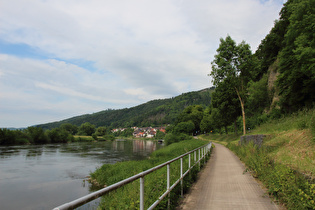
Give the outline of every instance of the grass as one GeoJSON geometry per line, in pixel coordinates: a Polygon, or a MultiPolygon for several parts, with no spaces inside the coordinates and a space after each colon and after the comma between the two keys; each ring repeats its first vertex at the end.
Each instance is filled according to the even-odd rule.
{"type": "Polygon", "coordinates": [[[268,190],[269,194],[289,209],[315,209],[315,131],[315,109],[307,110],[306,109],[301,111],[279,119],[272,120],[262,125],[251,131],[250,135],[255,134],[264,134],[268,136],[264,139],[263,147],[259,149],[254,145],[250,144],[246,146],[239,146],[240,135],[216,135],[202,136],[203,139],[210,140],[226,145],[234,152],[238,155],[255,177],[262,181],[262,182],[268,190]]]}
{"type": "MultiPolygon", "coordinates": [[[[268,136],[264,140],[264,145],[273,148],[273,151],[268,153],[268,156],[277,162],[284,164],[314,179],[315,173],[315,143],[314,139],[315,135],[314,129],[315,113],[315,108],[310,110],[303,110],[286,117],[283,117],[279,119],[272,120],[254,129],[249,133],[247,135],[263,134],[268,136]]],[[[210,140],[227,146],[228,143],[238,144],[241,135],[229,134],[230,135],[211,134],[208,136],[201,136],[202,139],[206,140],[210,140]]]]}
{"type": "Polygon", "coordinates": [[[197,137],[206,141],[211,141],[217,143],[219,143],[223,145],[227,146],[228,143],[233,142],[237,142],[240,138],[241,134],[222,134],[224,135],[218,134],[211,134],[207,135],[202,135],[197,137]]]}
{"type": "Polygon", "coordinates": [[[81,141],[87,142],[91,142],[96,140],[91,136],[83,136],[75,135],[74,138],[74,142],[83,142],[81,141]]]}
{"type": "MultiPolygon", "coordinates": [[[[129,177],[167,161],[208,143],[202,140],[195,140],[187,140],[172,144],[156,151],[151,154],[149,159],[140,161],[133,161],[121,162],[114,164],[106,164],[101,167],[91,174],[91,182],[100,187],[108,186],[129,177]]],[[[101,203],[99,208],[104,209],[139,209],[139,179],[102,197],[101,203]]],[[[148,208],[152,204],[163,194],[166,189],[166,167],[165,167],[145,176],[145,208],[148,208]]],[[[176,161],[170,165],[171,177],[171,185],[180,177],[180,161],[176,161]]],[[[196,175],[199,169],[196,166],[193,171],[189,175],[184,178],[184,191],[187,191],[190,186],[196,179],[197,175],[196,175]]],[[[171,194],[171,202],[172,208],[175,208],[180,197],[180,188],[176,187],[171,194]]],[[[163,209],[167,208],[167,199],[165,199],[158,205],[157,209],[163,209]]],[[[188,169],[188,157],[183,159],[184,171],[188,169]]]]}

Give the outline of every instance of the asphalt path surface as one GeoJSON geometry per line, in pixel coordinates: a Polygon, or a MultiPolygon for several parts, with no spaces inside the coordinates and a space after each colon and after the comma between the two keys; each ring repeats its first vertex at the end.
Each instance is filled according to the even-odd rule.
{"type": "Polygon", "coordinates": [[[186,195],[181,204],[177,209],[194,209],[198,210],[209,209],[213,209],[217,210],[224,209],[229,209],[268,210],[279,209],[278,206],[273,203],[266,192],[262,188],[256,180],[251,176],[249,172],[245,172],[245,166],[234,153],[222,145],[218,144],[214,144],[215,146],[210,159],[200,173],[199,178],[196,184],[194,184],[189,193],[186,195]]]}

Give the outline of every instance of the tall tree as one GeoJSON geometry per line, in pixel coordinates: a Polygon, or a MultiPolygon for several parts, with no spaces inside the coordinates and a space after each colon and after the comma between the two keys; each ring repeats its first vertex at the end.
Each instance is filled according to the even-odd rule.
{"type": "Polygon", "coordinates": [[[92,124],[88,122],[81,124],[81,126],[79,128],[78,134],[80,135],[84,135],[91,136],[95,131],[95,125],[92,124]]]}
{"type": "Polygon", "coordinates": [[[182,113],[180,113],[177,120],[177,124],[181,123],[182,122],[187,122],[192,121],[194,125],[193,131],[196,132],[194,133],[200,132],[200,123],[203,118],[203,113],[204,111],[202,106],[200,105],[192,105],[185,108],[182,113]]]}
{"type": "Polygon", "coordinates": [[[285,35],[284,42],[285,46],[280,53],[280,66],[279,70],[280,74],[277,82],[279,89],[280,100],[282,109],[289,112],[293,112],[305,106],[312,106],[315,100],[315,36],[314,38],[315,30],[315,0],[289,0],[285,5],[289,21],[287,32],[285,35]]]}
{"type": "Polygon", "coordinates": [[[250,46],[243,41],[237,46],[235,42],[230,36],[227,36],[226,39],[221,38],[219,48],[217,49],[217,53],[214,60],[211,64],[212,64],[212,71],[210,75],[213,79],[213,84],[217,87],[221,85],[228,86],[234,89],[236,93],[236,95],[240,102],[243,120],[243,133],[245,136],[246,132],[245,109],[245,98],[246,94],[247,84],[251,79],[252,75],[251,75],[255,68],[254,61],[250,48],[250,46]]]}
{"type": "MultiPolygon", "coordinates": [[[[217,108],[217,112],[215,116],[221,120],[215,118],[214,122],[217,128],[219,125],[224,126],[226,135],[228,132],[227,128],[233,121],[236,124],[237,117],[241,115],[240,103],[235,90],[233,86],[229,85],[228,81],[226,81],[219,84],[218,85],[215,92],[212,95],[213,98],[212,103],[213,108],[217,108]],[[220,117],[217,116],[219,115],[220,117]]],[[[237,129],[235,125],[235,127],[235,133],[237,133],[237,129]]]]}

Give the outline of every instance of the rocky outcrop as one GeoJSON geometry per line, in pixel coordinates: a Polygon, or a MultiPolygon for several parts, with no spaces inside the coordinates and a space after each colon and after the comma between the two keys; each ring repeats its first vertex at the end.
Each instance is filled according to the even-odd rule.
{"type": "Polygon", "coordinates": [[[266,135],[260,134],[256,135],[251,135],[241,136],[239,143],[239,145],[249,144],[247,143],[252,142],[260,147],[260,145],[261,147],[263,143],[263,139],[267,136],[266,135]]]}

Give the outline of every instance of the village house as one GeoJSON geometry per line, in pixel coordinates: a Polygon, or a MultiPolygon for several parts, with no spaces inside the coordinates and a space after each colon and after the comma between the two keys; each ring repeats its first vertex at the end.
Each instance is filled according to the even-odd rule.
{"type": "Polygon", "coordinates": [[[166,132],[164,127],[158,128],[154,128],[150,127],[138,128],[138,127],[134,129],[133,136],[139,138],[137,137],[142,137],[151,138],[155,137],[156,133],[158,130],[165,133],[166,132]]]}

